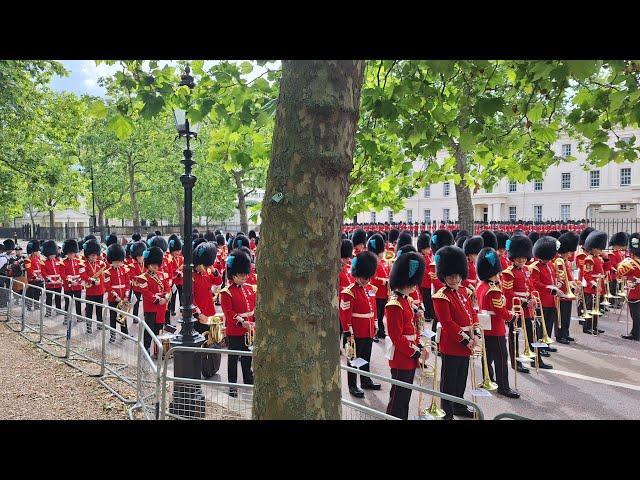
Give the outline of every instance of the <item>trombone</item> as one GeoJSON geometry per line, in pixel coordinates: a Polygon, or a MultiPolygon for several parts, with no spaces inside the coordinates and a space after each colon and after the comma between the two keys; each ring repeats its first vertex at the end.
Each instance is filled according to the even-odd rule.
{"type": "MultiPolygon", "coordinates": [[[[426,409],[422,410],[422,399],[423,395],[421,391],[420,394],[418,404],[418,417],[428,416],[426,415],[436,418],[442,418],[446,415],[445,411],[441,409],[436,400],[436,395],[432,395],[431,405],[426,409]]],[[[433,374],[432,390],[436,391],[438,380],[438,347],[441,329],[440,325],[438,325],[436,335],[434,340],[429,339],[430,345],[435,347],[433,374]]],[[[428,374],[425,370],[423,365],[421,363],[420,384],[421,387],[425,378],[428,374]]]]}
{"type": "MultiPolygon", "coordinates": [[[[532,296],[536,302],[536,306],[534,316],[534,320],[541,322],[542,331],[542,335],[541,342],[545,343],[548,345],[555,342],[550,336],[549,338],[545,322],[541,299],[540,300],[539,292],[536,290],[532,292],[532,296]],[[538,315],[538,308],[540,313],[538,315]]],[[[556,296],[557,306],[559,310],[559,300],[556,296]]],[[[556,326],[557,329],[557,323],[556,326]]]]}

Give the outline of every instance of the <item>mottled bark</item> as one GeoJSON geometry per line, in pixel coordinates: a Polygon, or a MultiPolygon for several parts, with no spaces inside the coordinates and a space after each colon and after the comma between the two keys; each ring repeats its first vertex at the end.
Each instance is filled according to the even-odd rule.
{"type": "Polygon", "coordinates": [[[242,172],[238,171],[232,171],[233,175],[236,185],[236,192],[238,200],[238,208],[240,216],[240,221],[241,231],[248,235],[248,219],[244,188],[242,176],[242,172]]]}
{"type": "Polygon", "coordinates": [[[55,225],[55,211],[52,209],[50,209],[49,212],[49,226],[52,232],[55,225]]]}
{"type": "Polygon", "coordinates": [[[255,384],[253,412],[255,419],[339,419],[341,415],[341,386],[339,364],[337,281],[339,270],[339,236],[348,188],[348,178],[353,166],[354,134],[357,125],[364,61],[284,61],[262,215],[260,251],[257,266],[259,284],[256,309],[255,384]],[[281,195],[281,201],[275,201],[272,197],[281,195]]]}
{"type": "Polygon", "coordinates": [[[468,170],[466,154],[457,145],[455,149],[456,167],[456,171],[462,178],[461,182],[455,185],[456,197],[458,209],[458,221],[460,228],[466,230],[472,234],[474,230],[474,217],[473,206],[471,196],[471,191],[465,179],[468,170]]]}

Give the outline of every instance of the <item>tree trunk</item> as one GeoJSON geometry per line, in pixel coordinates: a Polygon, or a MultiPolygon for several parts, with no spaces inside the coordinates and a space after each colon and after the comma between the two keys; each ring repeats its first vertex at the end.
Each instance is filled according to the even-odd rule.
{"type": "Polygon", "coordinates": [[[339,269],[339,236],[353,162],[354,136],[357,123],[364,66],[364,61],[284,61],[272,145],[272,153],[266,184],[265,200],[262,211],[261,251],[256,268],[260,285],[255,312],[257,325],[254,362],[255,380],[253,419],[341,419],[341,389],[337,284],[339,269]],[[271,198],[280,194],[283,198],[277,202],[271,198]]]}
{"type": "Polygon", "coordinates": [[[242,175],[242,171],[232,171],[233,175],[236,185],[236,190],[238,201],[238,208],[240,216],[240,228],[243,233],[248,234],[248,223],[247,210],[245,198],[243,182],[242,175]]]}
{"type": "Polygon", "coordinates": [[[129,186],[130,202],[133,220],[134,227],[140,227],[140,217],[139,210],[137,202],[137,194],[135,188],[135,167],[132,160],[131,155],[128,160],[128,168],[129,186]]]}
{"type": "Polygon", "coordinates": [[[35,237],[36,228],[34,218],[33,208],[31,204],[28,205],[28,206],[30,218],[30,222],[32,227],[32,236],[35,237]]]}
{"type": "Polygon", "coordinates": [[[474,215],[470,189],[464,177],[468,172],[466,153],[460,150],[458,145],[455,149],[456,167],[456,171],[462,178],[459,184],[455,185],[456,198],[458,209],[458,221],[460,228],[466,230],[472,235],[474,234],[474,215]]]}

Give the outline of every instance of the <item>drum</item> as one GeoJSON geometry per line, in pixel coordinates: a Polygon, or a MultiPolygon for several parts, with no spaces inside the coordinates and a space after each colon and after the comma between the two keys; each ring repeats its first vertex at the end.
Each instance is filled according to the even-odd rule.
{"type": "Polygon", "coordinates": [[[21,293],[25,287],[28,283],[28,281],[27,277],[23,275],[15,278],[14,279],[12,286],[12,290],[17,293],[21,293]]]}

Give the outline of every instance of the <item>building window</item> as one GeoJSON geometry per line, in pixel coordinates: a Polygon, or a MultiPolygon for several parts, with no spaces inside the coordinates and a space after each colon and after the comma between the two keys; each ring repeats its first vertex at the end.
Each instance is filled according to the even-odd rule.
{"type": "Polygon", "coordinates": [[[449,182],[445,182],[443,185],[443,196],[447,197],[450,193],[450,184],[449,182]]]}
{"type": "Polygon", "coordinates": [[[370,212],[370,222],[372,223],[376,223],[376,212],[370,212]]]}
{"type": "Polygon", "coordinates": [[[517,182],[513,181],[509,181],[508,186],[508,192],[511,193],[516,192],[517,190],[517,182]]]}
{"type": "Polygon", "coordinates": [[[535,205],[534,208],[534,221],[539,222],[543,221],[542,220],[542,205],[535,205]]]}
{"type": "Polygon", "coordinates": [[[513,222],[517,221],[517,207],[515,206],[510,206],[509,209],[509,219],[512,223],[513,222]]]}
{"type": "Polygon", "coordinates": [[[571,187],[571,173],[567,172],[563,173],[562,172],[561,181],[561,189],[564,190],[569,190],[571,187]]]}
{"type": "Polygon", "coordinates": [[[429,198],[430,196],[430,185],[427,185],[424,189],[424,196],[425,198],[429,198]]]}
{"type": "Polygon", "coordinates": [[[564,204],[560,206],[560,213],[561,221],[568,221],[570,218],[570,205],[564,204]]]}
{"type": "Polygon", "coordinates": [[[448,208],[444,208],[443,211],[443,219],[445,222],[449,221],[450,217],[450,209],[448,208]]]}
{"type": "Polygon", "coordinates": [[[600,184],[600,171],[598,170],[593,170],[595,171],[590,171],[590,187],[593,188],[599,188],[600,184]]]}
{"type": "Polygon", "coordinates": [[[620,171],[620,185],[623,186],[627,186],[631,185],[631,168],[621,168],[620,171]]]}
{"type": "Polygon", "coordinates": [[[625,211],[629,210],[629,208],[628,204],[620,204],[620,209],[621,211],[625,211]]]}
{"type": "Polygon", "coordinates": [[[390,210],[388,212],[388,222],[392,222],[394,221],[393,212],[394,211],[390,210]]]}
{"type": "Polygon", "coordinates": [[[406,216],[407,220],[405,221],[409,222],[413,222],[413,213],[412,209],[407,209],[406,212],[406,216]]]}
{"type": "Polygon", "coordinates": [[[571,155],[571,144],[563,144],[562,147],[562,157],[566,157],[565,158],[571,155]]]}
{"type": "Polygon", "coordinates": [[[543,187],[543,181],[541,180],[534,180],[534,191],[542,191],[543,187]]]}
{"type": "Polygon", "coordinates": [[[425,209],[424,212],[424,222],[428,224],[432,223],[431,222],[431,213],[430,209],[425,209]]]}

